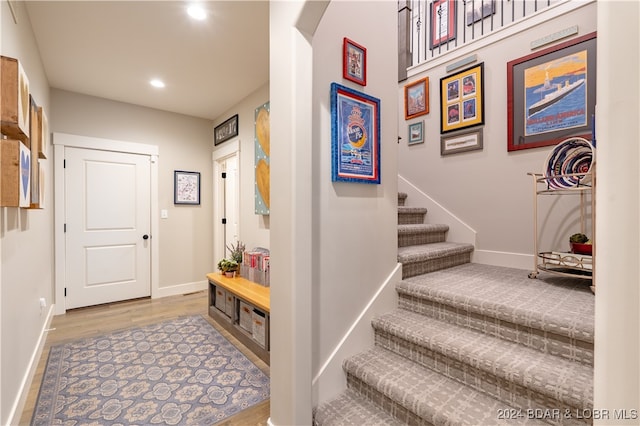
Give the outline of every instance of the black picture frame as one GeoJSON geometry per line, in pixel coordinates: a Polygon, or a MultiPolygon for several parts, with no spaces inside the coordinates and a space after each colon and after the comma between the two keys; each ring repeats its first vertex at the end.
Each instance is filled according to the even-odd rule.
{"type": "Polygon", "coordinates": [[[174,204],[179,205],[200,205],[200,172],[174,170],[174,204]]]}
{"type": "Polygon", "coordinates": [[[238,115],[236,114],[219,125],[214,128],[214,145],[216,146],[228,140],[238,136],[238,132],[239,120],[238,115]]]}

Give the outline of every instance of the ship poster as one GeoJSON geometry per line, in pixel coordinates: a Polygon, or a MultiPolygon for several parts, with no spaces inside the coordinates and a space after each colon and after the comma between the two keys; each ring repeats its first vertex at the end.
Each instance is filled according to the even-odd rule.
{"type": "Polygon", "coordinates": [[[332,181],[342,181],[366,183],[380,183],[380,123],[380,100],[338,84],[334,82],[331,86],[332,151],[332,181]]]}
{"type": "Polygon", "coordinates": [[[588,124],[587,77],[587,50],[583,50],[528,68],[524,70],[524,90],[525,106],[524,110],[525,136],[529,136],[570,129],[583,127],[588,124]]]}

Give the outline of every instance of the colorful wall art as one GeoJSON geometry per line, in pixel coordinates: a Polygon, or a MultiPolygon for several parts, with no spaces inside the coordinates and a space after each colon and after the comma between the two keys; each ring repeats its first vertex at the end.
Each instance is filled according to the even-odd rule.
{"type": "Polygon", "coordinates": [[[270,209],[270,126],[269,117],[270,111],[268,102],[255,109],[255,214],[265,215],[269,215],[270,209]]]}

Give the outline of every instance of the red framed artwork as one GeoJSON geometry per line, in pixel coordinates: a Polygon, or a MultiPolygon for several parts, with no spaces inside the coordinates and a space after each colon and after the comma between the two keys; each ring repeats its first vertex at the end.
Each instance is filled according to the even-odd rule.
{"type": "Polygon", "coordinates": [[[343,78],[359,84],[366,87],[367,67],[366,48],[345,37],[343,40],[343,78]]]}
{"type": "Polygon", "coordinates": [[[429,79],[427,77],[421,79],[404,86],[404,99],[405,121],[429,113],[429,79]]]}
{"type": "Polygon", "coordinates": [[[430,7],[430,48],[432,49],[455,39],[457,30],[457,1],[453,0],[432,0],[430,7]]]}
{"type": "Polygon", "coordinates": [[[596,32],[559,44],[507,63],[508,151],[512,151],[554,145],[569,137],[591,138],[593,130],[592,126],[596,101],[596,32]]]}

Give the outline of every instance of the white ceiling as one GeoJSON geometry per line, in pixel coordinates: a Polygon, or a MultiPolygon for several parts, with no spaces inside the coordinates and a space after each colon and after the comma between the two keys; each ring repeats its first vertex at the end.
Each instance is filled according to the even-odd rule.
{"type": "Polygon", "coordinates": [[[186,14],[187,1],[27,1],[26,5],[50,87],[213,120],[269,80],[269,1],[200,1],[209,14],[205,21],[195,21],[186,14]],[[148,82],[153,78],[160,78],[167,84],[164,89],[155,89],[148,82]]]}

